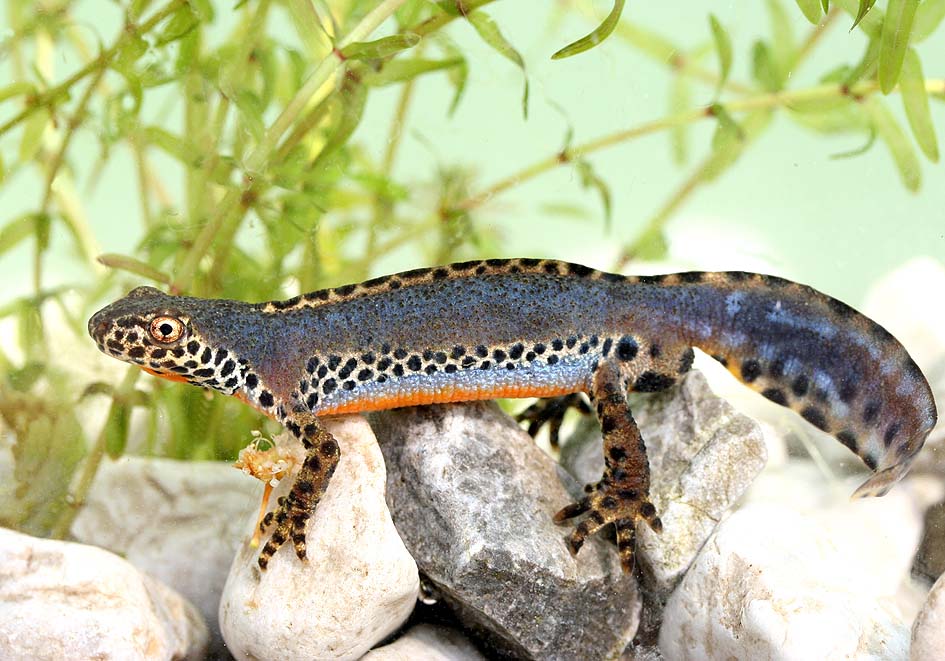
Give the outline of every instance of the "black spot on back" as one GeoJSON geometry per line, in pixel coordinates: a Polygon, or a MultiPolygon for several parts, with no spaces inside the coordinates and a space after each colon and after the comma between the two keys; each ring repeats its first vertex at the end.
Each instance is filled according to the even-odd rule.
{"type": "Polygon", "coordinates": [[[841,402],[848,404],[855,398],[857,391],[856,385],[852,379],[845,379],[839,384],[838,395],[841,402]]]}
{"type": "Polygon", "coordinates": [[[779,405],[786,406],[788,401],[784,391],[779,388],[769,388],[764,390],[761,394],[765,397],[779,405]]]}
{"type": "Polygon", "coordinates": [[[849,430],[845,430],[836,434],[836,438],[844,445],[855,453],[858,453],[857,438],[855,434],[849,430]]]}
{"type": "Polygon", "coordinates": [[[881,409],[881,403],[875,400],[870,400],[865,405],[863,413],[863,422],[867,424],[871,424],[875,422],[881,409]]]}
{"type": "MultiPolygon", "coordinates": [[[[636,357],[638,350],[638,345],[634,338],[630,336],[624,336],[619,341],[616,348],[616,356],[623,361],[628,361],[632,360],[636,357]]],[[[584,352],[582,345],[582,353],[584,352]]]]}
{"type": "Polygon", "coordinates": [[[578,276],[587,276],[594,272],[594,269],[582,265],[576,264],[568,264],[567,267],[570,274],[578,276]]]}
{"type": "Polygon", "coordinates": [[[843,302],[828,296],[828,305],[833,312],[838,316],[842,318],[849,318],[856,314],[856,311],[850,306],[843,302]]]}
{"type": "Polygon", "coordinates": [[[808,406],[801,410],[801,416],[816,427],[824,431],[827,431],[827,420],[822,410],[816,407],[808,406]]]}
{"type": "Polygon", "coordinates": [[[742,380],[748,383],[754,382],[761,374],[761,367],[757,360],[752,359],[748,359],[742,362],[741,369],[742,380]]]}
{"type": "Polygon", "coordinates": [[[694,350],[690,347],[685,350],[681,356],[678,368],[678,372],[681,374],[688,372],[692,367],[694,360],[694,350]]]}
{"type": "Polygon", "coordinates": [[[809,379],[804,375],[800,375],[794,379],[791,387],[794,394],[798,397],[802,397],[807,394],[809,387],[809,379]]]}
{"type": "Polygon", "coordinates": [[[890,446],[895,438],[901,430],[901,425],[898,421],[890,424],[886,430],[883,437],[884,444],[886,448],[890,447],[890,446]]]}

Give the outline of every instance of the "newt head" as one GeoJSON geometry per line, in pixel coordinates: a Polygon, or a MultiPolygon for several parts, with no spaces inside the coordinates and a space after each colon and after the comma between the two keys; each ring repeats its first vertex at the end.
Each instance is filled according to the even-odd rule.
{"type": "Polygon", "coordinates": [[[242,386],[245,364],[226,342],[213,336],[224,307],[240,305],[231,301],[214,301],[168,295],[152,287],[142,286],[94,314],[88,322],[89,333],[102,352],[125,362],[137,365],[154,376],[217,390],[232,395],[242,386]]]}

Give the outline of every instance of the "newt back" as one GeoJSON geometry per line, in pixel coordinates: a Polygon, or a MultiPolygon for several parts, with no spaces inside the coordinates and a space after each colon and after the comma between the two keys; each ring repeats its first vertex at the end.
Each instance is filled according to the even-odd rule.
{"type": "Polygon", "coordinates": [[[724,364],[735,376],[776,403],[792,408],[815,426],[837,437],[877,473],[858,490],[856,495],[881,495],[904,473],[936,421],[936,412],[928,382],[902,346],[885,329],[841,302],[805,286],[775,277],[736,272],[624,277],[558,261],[525,259],[476,261],[412,271],[278,301],[257,304],[170,296],[151,288],[139,288],[91,317],[88,330],[104,352],[160,375],[236,395],[284,423],[300,410],[320,415],[438,402],[590,392],[593,375],[602,361],[616,361],[628,390],[653,391],[670,387],[692,364],[692,347],[699,347],[724,364]],[[153,334],[156,319],[179,320],[182,334],[168,343],[153,334]]]}

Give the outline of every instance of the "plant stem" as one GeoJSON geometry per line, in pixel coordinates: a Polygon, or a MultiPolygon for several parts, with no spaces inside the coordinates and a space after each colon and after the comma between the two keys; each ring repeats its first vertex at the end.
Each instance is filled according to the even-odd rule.
{"type": "MultiPolygon", "coordinates": [[[[191,285],[199,263],[215,239],[221,239],[223,244],[227,244],[234,234],[244,213],[233,213],[242,200],[244,210],[248,207],[246,195],[266,168],[282,136],[296,120],[310,101],[319,91],[344,65],[344,59],[337,54],[348,44],[363,40],[396,11],[406,0],[383,0],[355,26],[349,34],[337,43],[334,50],[323,59],[266,132],[263,138],[244,163],[244,186],[240,188],[231,188],[217,206],[216,211],[201,231],[181,265],[173,284],[175,291],[186,291],[191,285]]],[[[218,253],[216,262],[222,265],[223,259],[218,253]]]]}
{"type": "MultiPolygon", "coordinates": [[[[628,129],[609,134],[583,144],[564,150],[531,165],[497,182],[484,190],[459,202],[454,208],[467,211],[478,207],[505,191],[555,168],[572,162],[599,150],[650,134],[716,116],[709,107],[681,112],[628,129]]],[[[880,90],[876,81],[863,81],[851,87],[840,84],[820,85],[797,90],[787,90],[769,93],[733,100],[722,105],[728,112],[741,112],[769,108],[788,107],[794,104],[847,96],[858,98],[866,97],[880,90]]],[[[940,93],[945,87],[945,79],[928,79],[925,87],[930,94],[940,93]]]]}

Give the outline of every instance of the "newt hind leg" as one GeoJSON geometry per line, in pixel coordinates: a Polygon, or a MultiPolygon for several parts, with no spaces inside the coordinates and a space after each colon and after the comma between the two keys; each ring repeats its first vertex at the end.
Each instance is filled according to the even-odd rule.
{"type": "Polygon", "coordinates": [[[567,395],[540,399],[515,416],[515,421],[520,422],[529,422],[527,433],[534,438],[543,426],[547,425],[549,430],[549,443],[554,450],[560,448],[560,430],[565,416],[569,409],[575,409],[582,414],[590,414],[591,410],[580,393],[572,393],[567,395]]]}
{"type": "Polygon", "coordinates": [[[569,550],[575,556],[588,537],[610,524],[615,525],[618,551],[623,570],[628,573],[634,570],[635,526],[638,521],[644,521],[656,532],[662,531],[662,524],[649,498],[649,465],[642,437],[629,409],[625,381],[616,364],[602,363],[592,378],[591,398],[597,412],[603,434],[605,468],[601,481],[585,487],[587,495],[579,501],[565,507],[554,516],[555,523],[561,523],[579,516],[586,515],[566,539],[569,550]]]}
{"type": "Polygon", "coordinates": [[[307,455],[288,495],[280,498],[276,509],[266,514],[259,526],[259,532],[264,534],[270,528],[274,526],[273,532],[260,553],[258,563],[260,569],[265,570],[271,557],[287,540],[291,538],[298,558],[303,561],[306,556],[306,545],[305,526],[325,491],[340,457],[340,450],[337,442],[331,434],[322,427],[315,417],[309,414],[302,414],[298,419],[287,421],[286,427],[305,445],[307,455]]]}

